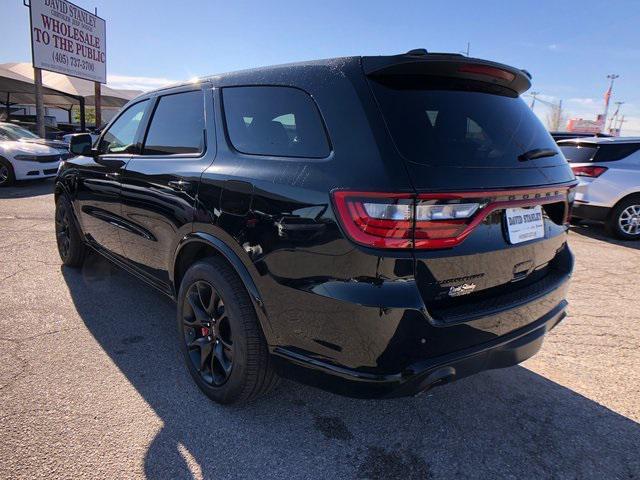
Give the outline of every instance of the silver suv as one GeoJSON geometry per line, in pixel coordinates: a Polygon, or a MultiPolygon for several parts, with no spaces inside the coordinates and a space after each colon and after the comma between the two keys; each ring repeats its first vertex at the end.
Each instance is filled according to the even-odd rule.
{"type": "Polygon", "coordinates": [[[619,238],[627,240],[640,240],[640,137],[604,138],[594,137],[557,141],[563,153],[570,163],[574,173],[579,180],[574,205],[572,218],[576,221],[584,219],[604,222],[609,232],[619,238]]]}

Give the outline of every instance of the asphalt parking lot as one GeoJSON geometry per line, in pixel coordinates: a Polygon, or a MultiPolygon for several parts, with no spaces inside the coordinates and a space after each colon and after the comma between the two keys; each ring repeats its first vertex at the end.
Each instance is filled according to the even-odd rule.
{"type": "Polygon", "coordinates": [[[596,224],[573,228],[569,239],[578,260],[570,294],[570,316],[548,336],[542,351],[523,365],[485,373],[433,390],[422,397],[379,401],[352,400],[288,382],[267,397],[242,408],[221,407],[209,402],[190,379],[179,355],[174,330],[174,307],[171,301],[95,255],[80,272],[61,268],[54,237],[52,182],[48,180],[0,190],[0,478],[355,478],[386,479],[443,478],[579,478],[638,479],[640,470],[640,245],[609,240],[596,224]]]}

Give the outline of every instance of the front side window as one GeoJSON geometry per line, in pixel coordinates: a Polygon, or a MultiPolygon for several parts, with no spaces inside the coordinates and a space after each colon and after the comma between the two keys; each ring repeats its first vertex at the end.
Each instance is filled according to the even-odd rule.
{"type": "Polygon", "coordinates": [[[168,95],[160,97],[151,121],[143,150],[143,155],[164,155],[187,154],[197,154],[203,152],[204,142],[204,105],[203,94],[201,90],[187,92],[168,95]]]}
{"type": "Polygon", "coordinates": [[[133,105],[120,115],[115,122],[111,125],[102,138],[98,149],[101,154],[106,154],[111,153],[115,154],[130,153],[135,153],[136,143],[136,134],[149,100],[144,100],[133,105]]]}
{"type": "Polygon", "coordinates": [[[240,152],[248,154],[273,156],[319,158],[327,157],[330,152],[330,147],[320,115],[314,102],[308,94],[299,89],[288,87],[259,86],[255,87],[225,87],[222,92],[227,131],[233,147],[240,152]]]}

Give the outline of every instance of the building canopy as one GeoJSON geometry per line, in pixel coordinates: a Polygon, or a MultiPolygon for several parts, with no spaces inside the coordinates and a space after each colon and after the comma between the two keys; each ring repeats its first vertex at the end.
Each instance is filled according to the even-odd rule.
{"type": "MultiPolygon", "coordinates": [[[[95,105],[94,82],[42,70],[44,102],[45,106],[69,109],[74,105],[80,105],[80,98],[84,99],[85,106],[91,106],[95,105]]],[[[6,63],[0,65],[0,104],[16,104],[35,105],[34,74],[31,63],[6,63]]],[[[142,92],[135,90],[114,89],[102,84],[101,89],[101,104],[103,108],[119,108],[142,92]]]]}

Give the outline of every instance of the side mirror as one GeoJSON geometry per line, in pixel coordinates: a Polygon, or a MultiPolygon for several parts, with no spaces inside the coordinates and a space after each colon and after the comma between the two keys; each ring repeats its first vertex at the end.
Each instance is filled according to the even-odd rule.
{"type": "Polygon", "coordinates": [[[71,154],[76,155],[91,156],[93,155],[92,148],[92,143],[93,141],[91,135],[87,133],[82,133],[78,134],[75,134],[71,136],[69,144],[69,150],[71,154]]]}

